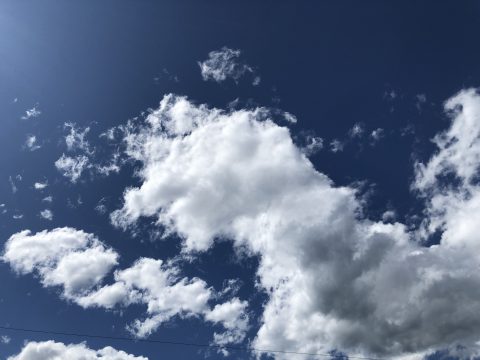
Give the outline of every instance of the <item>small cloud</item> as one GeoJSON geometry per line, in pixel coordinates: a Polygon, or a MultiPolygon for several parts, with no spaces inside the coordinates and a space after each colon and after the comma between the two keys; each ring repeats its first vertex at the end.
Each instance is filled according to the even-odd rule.
{"type": "Polygon", "coordinates": [[[22,214],[14,214],[12,217],[13,219],[18,220],[23,218],[25,216],[22,214]]]}
{"type": "MultiPolygon", "coordinates": [[[[240,59],[241,51],[237,49],[231,49],[227,47],[224,47],[219,50],[211,51],[207,60],[197,63],[200,67],[203,80],[207,81],[211,80],[219,83],[224,81],[228,78],[230,78],[236,82],[247,73],[254,74],[253,68],[248,65],[241,62],[240,59]]],[[[255,76],[252,83],[255,86],[259,85],[260,81],[260,76],[255,76]]]]}
{"type": "Polygon", "coordinates": [[[53,197],[50,195],[42,199],[43,203],[44,202],[52,203],[53,201],[53,197]]]}
{"type": "Polygon", "coordinates": [[[392,89],[389,90],[384,92],[384,98],[391,101],[397,98],[398,94],[392,89]]]}
{"type": "Polygon", "coordinates": [[[302,150],[305,154],[305,155],[310,156],[318,152],[322,149],[323,149],[323,139],[320,137],[309,135],[306,138],[306,143],[302,150]]]}
{"type": "Polygon", "coordinates": [[[391,223],[395,222],[397,215],[395,211],[391,210],[386,210],[382,215],[382,221],[386,223],[393,222],[391,223]]]}
{"type": "Polygon", "coordinates": [[[18,102],[18,98],[17,97],[13,99],[13,103],[17,103],[18,102]]]}
{"type": "Polygon", "coordinates": [[[81,176],[84,170],[89,167],[89,159],[83,155],[79,155],[75,157],[70,157],[63,154],[55,163],[56,168],[61,172],[63,176],[68,177],[72,183],[76,183],[81,176]]]}
{"type": "Polygon", "coordinates": [[[99,212],[98,213],[103,215],[103,214],[107,213],[108,210],[105,204],[106,200],[106,198],[102,198],[97,204],[95,208],[95,211],[99,212]]]}
{"type": "Polygon", "coordinates": [[[424,104],[426,103],[427,99],[426,95],[424,94],[418,94],[415,96],[416,100],[416,104],[415,104],[418,111],[421,111],[424,104]]]}
{"type": "Polygon", "coordinates": [[[41,115],[41,111],[36,107],[39,105],[35,105],[34,107],[25,111],[25,115],[20,118],[23,120],[29,120],[27,119],[35,118],[41,115]]]}
{"type": "Polygon", "coordinates": [[[34,135],[28,135],[26,140],[25,142],[25,146],[28,150],[33,151],[40,149],[41,147],[42,146],[38,145],[36,136],[34,135]]]}
{"type": "Polygon", "coordinates": [[[330,150],[334,153],[340,152],[344,150],[344,143],[337,139],[335,139],[331,141],[330,146],[330,150]]]}
{"type": "Polygon", "coordinates": [[[46,182],[43,183],[39,182],[35,182],[34,184],[34,188],[37,190],[41,190],[45,189],[48,185],[48,183],[46,182]]]}
{"type": "Polygon", "coordinates": [[[90,143],[85,139],[90,129],[89,127],[83,128],[76,127],[75,123],[65,123],[64,125],[65,129],[69,129],[69,133],[65,136],[65,142],[69,151],[80,150],[84,151],[89,154],[94,153],[90,148],[90,143]]]}
{"type": "Polygon", "coordinates": [[[293,124],[297,123],[297,117],[294,115],[288,112],[284,112],[283,114],[284,118],[287,122],[289,122],[293,124]]]}
{"type": "Polygon", "coordinates": [[[357,123],[350,129],[349,134],[349,136],[352,138],[358,138],[362,136],[364,132],[364,128],[362,124],[361,123],[357,123]]]}
{"type": "Polygon", "coordinates": [[[11,342],[11,338],[10,337],[6,335],[2,335],[0,338],[0,343],[5,344],[9,344],[11,342]]]}
{"type": "Polygon", "coordinates": [[[41,217],[47,220],[51,221],[53,218],[53,212],[51,210],[47,209],[44,210],[40,212],[40,217],[41,217]]]}
{"type": "Polygon", "coordinates": [[[180,81],[177,75],[171,74],[168,69],[164,68],[163,68],[161,74],[153,78],[155,84],[159,84],[161,79],[166,79],[169,81],[175,82],[176,83],[180,82],[180,81]]]}
{"type": "MultiPolygon", "coordinates": [[[[9,175],[9,180],[11,187],[12,193],[15,194],[18,190],[18,189],[14,180],[11,175],[10,177],[9,175]]],[[[16,178],[18,179],[18,175],[19,176],[18,174],[16,178]]],[[[21,181],[21,177],[20,175],[20,179],[21,181]]]]}
{"type": "Polygon", "coordinates": [[[370,135],[374,143],[378,141],[382,138],[384,137],[384,130],[381,128],[377,128],[377,129],[372,131],[370,135]]]}

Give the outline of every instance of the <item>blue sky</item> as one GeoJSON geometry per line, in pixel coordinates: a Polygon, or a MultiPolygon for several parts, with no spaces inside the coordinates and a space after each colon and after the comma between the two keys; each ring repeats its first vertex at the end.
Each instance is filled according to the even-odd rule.
{"type": "MultiPolygon", "coordinates": [[[[368,2],[250,1],[4,1],[0,2],[0,254],[0,326],[186,342],[312,353],[340,352],[351,355],[382,358],[440,356],[477,357],[480,332],[477,222],[480,217],[478,178],[480,122],[480,52],[476,46],[480,25],[479,1],[368,2]]],[[[0,329],[0,359],[51,359],[27,353],[36,347],[55,350],[66,359],[85,351],[87,358],[154,359],[249,359],[256,353],[167,345],[17,332],[0,329]],[[110,345],[114,355],[97,352],[110,345]]],[[[262,359],[286,359],[292,356],[265,352],[262,359]]]]}

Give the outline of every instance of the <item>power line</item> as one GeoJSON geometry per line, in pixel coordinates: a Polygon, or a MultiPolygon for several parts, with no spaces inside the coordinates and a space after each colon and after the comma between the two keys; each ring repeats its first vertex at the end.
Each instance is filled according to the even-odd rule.
{"type": "MultiPolygon", "coordinates": [[[[302,355],[322,357],[335,357],[335,355],[324,353],[315,353],[279,350],[264,349],[226,345],[222,345],[176,341],[152,339],[144,339],[128,337],[101,335],[78,333],[54,331],[46,330],[25,328],[0,326],[0,329],[10,331],[34,333],[75,337],[88,338],[92,338],[108,340],[128,341],[150,343],[185,346],[210,348],[223,349],[235,351],[251,351],[261,353],[279,354],[302,355]]],[[[378,358],[358,356],[353,356],[346,355],[349,359],[368,360],[388,360],[384,358],[378,358]]]]}

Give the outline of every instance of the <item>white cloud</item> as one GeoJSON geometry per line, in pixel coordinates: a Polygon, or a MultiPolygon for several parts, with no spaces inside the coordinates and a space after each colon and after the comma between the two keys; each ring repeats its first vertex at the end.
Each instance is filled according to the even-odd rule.
{"type": "Polygon", "coordinates": [[[0,338],[0,343],[5,344],[9,344],[11,342],[11,338],[10,337],[6,335],[2,335],[0,338]]]}
{"type": "MultiPolygon", "coordinates": [[[[254,70],[249,66],[240,62],[241,51],[224,47],[219,50],[211,51],[207,60],[197,63],[200,67],[202,76],[205,81],[212,80],[218,82],[224,81],[228,78],[232,79],[236,82],[247,73],[254,73],[254,70]]],[[[260,77],[256,76],[253,81],[254,87],[260,83],[260,77]]]]}
{"type": "Polygon", "coordinates": [[[26,110],[25,115],[20,118],[23,120],[27,120],[33,118],[35,118],[41,115],[41,111],[37,108],[37,106],[36,104],[33,108],[26,110]]]}
{"type": "Polygon", "coordinates": [[[34,184],[34,188],[37,190],[41,190],[45,189],[48,185],[48,183],[47,182],[41,183],[43,182],[35,182],[34,184]]]}
{"type": "Polygon", "coordinates": [[[146,337],[156,330],[160,325],[175,316],[186,317],[195,317],[204,316],[206,320],[224,325],[225,332],[214,335],[214,341],[218,337],[228,337],[229,341],[225,338],[225,342],[218,345],[225,345],[229,342],[239,342],[243,340],[248,326],[248,318],[245,314],[246,302],[240,302],[236,297],[230,302],[218,305],[212,311],[207,303],[213,299],[213,292],[203,280],[197,278],[189,279],[180,277],[178,268],[155,259],[143,258],[136,261],[134,265],[127,269],[115,272],[115,283],[100,288],[96,291],[80,298],[76,301],[83,307],[90,307],[94,306],[108,308],[112,308],[117,305],[142,304],[147,305],[147,316],[143,319],[139,319],[129,326],[129,330],[138,337],[146,337]],[[218,306],[233,307],[230,311],[225,308],[223,318],[218,306]]]}
{"type": "Polygon", "coordinates": [[[424,222],[424,228],[426,236],[438,230],[443,230],[442,243],[454,246],[478,246],[478,236],[477,225],[480,214],[480,187],[478,181],[478,172],[480,164],[480,96],[476,90],[470,89],[459,92],[445,103],[445,111],[451,116],[451,126],[446,130],[436,135],[433,141],[438,150],[429,160],[426,164],[416,163],[416,176],[413,187],[426,197],[427,203],[427,217],[424,222]]]}
{"type": "Polygon", "coordinates": [[[386,210],[382,215],[382,221],[385,222],[395,222],[397,215],[395,211],[393,210],[386,210]]]}
{"type": "Polygon", "coordinates": [[[34,151],[40,149],[41,147],[42,146],[38,145],[36,136],[34,135],[29,135],[26,140],[25,143],[25,147],[31,151],[34,151]]]}
{"type": "Polygon", "coordinates": [[[68,129],[69,131],[65,138],[65,142],[69,151],[80,150],[86,153],[90,154],[93,152],[90,148],[90,144],[86,139],[86,137],[91,128],[87,127],[82,129],[77,127],[74,123],[65,123],[64,125],[65,129],[68,129]]]}
{"type": "MultiPolygon", "coordinates": [[[[12,193],[15,194],[18,190],[18,189],[14,180],[11,175],[10,177],[9,175],[9,182],[11,186],[12,193]]],[[[19,180],[21,180],[21,176],[19,179],[18,176],[20,175],[17,175],[16,179],[19,180]]]]}
{"type": "Polygon", "coordinates": [[[67,155],[63,154],[55,163],[56,168],[61,172],[63,176],[68,177],[72,183],[76,183],[81,176],[84,171],[89,168],[89,159],[84,155],[79,155],[75,157],[65,156],[67,155]]]}
{"type": "Polygon", "coordinates": [[[50,195],[42,199],[43,202],[49,202],[49,203],[53,202],[53,197],[50,195]]]}
{"type": "Polygon", "coordinates": [[[381,128],[377,128],[371,132],[370,136],[372,139],[374,143],[378,141],[382,138],[384,137],[384,130],[381,128]]]}
{"type": "Polygon", "coordinates": [[[234,298],[228,302],[218,305],[212,310],[209,304],[216,298],[215,292],[202,279],[181,277],[179,268],[171,264],[148,258],[140,258],[128,269],[114,271],[114,283],[102,286],[103,279],[117,265],[118,255],[114,250],[108,248],[93,235],[71,228],[57,228],[50,231],[44,231],[34,234],[27,230],[12,235],[6,243],[2,259],[14,270],[20,274],[35,273],[46,287],[59,286],[63,288],[63,297],[85,308],[98,307],[109,309],[117,306],[122,307],[134,304],[142,304],[146,306],[146,316],[133,322],[128,328],[134,334],[139,337],[146,337],[156,330],[161,324],[175,317],[185,318],[190,317],[198,317],[223,326],[226,331],[214,334],[214,341],[221,345],[225,345],[229,342],[238,342],[243,340],[248,326],[248,317],[245,312],[247,303],[234,298]]]}
{"type": "Polygon", "coordinates": [[[297,123],[297,117],[294,115],[288,112],[284,112],[283,115],[286,121],[293,124],[297,123]]]}
{"type": "MultiPolygon", "coordinates": [[[[266,120],[255,109],[227,112],[194,105],[185,98],[169,95],[162,100],[160,107],[148,116],[145,126],[126,133],[127,153],[144,164],[140,171],[142,186],[126,189],[124,196],[124,207],[111,214],[114,225],[125,227],[132,225],[142,216],[154,217],[159,225],[183,238],[183,251],[191,254],[209,249],[217,238],[231,238],[235,247],[260,258],[257,274],[259,285],[268,295],[260,328],[252,345],[259,348],[307,352],[326,352],[336,349],[352,354],[384,356],[421,356],[432,351],[462,345],[475,355],[480,332],[479,271],[480,260],[474,238],[459,245],[447,242],[429,248],[421,246],[402,223],[373,222],[361,217],[361,202],[355,198],[355,188],[335,187],[329,178],[316,170],[300,149],[294,145],[288,129],[266,120]]],[[[276,359],[288,359],[288,355],[276,354],[276,359]]],[[[470,166],[460,166],[469,175],[470,166]]],[[[469,113],[471,109],[464,106],[464,112],[469,113]]],[[[475,159],[467,157],[462,163],[475,159]]]]}
{"type": "Polygon", "coordinates": [[[63,286],[63,296],[69,299],[74,299],[89,290],[100,282],[117,263],[118,256],[113,250],[108,248],[91,234],[71,228],[65,227],[48,231],[44,230],[33,235],[28,229],[13,235],[6,242],[2,260],[10,265],[12,269],[21,274],[36,273],[44,286],[63,286]]]}
{"type": "Polygon", "coordinates": [[[349,131],[349,135],[351,138],[355,138],[360,137],[362,136],[364,132],[364,128],[363,124],[359,123],[355,123],[351,129],[349,131]]]}
{"type": "Polygon", "coordinates": [[[53,218],[53,212],[51,210],[47,209],[40,211],[40,217],[42,217],[44,219],[51,221],[53,218]]]}
{"type": "Polygon", "coordinates": [[[36,342],[32,341],[26,343],[20,353],[10,357],[6,360],[58,360],[62,359],[75,360],[149,360],[146,357],[129,354],[123,351],[108,347],[98,350],[94,350],[87,347],[85,343],[75,344],[66,344],[49,340],[50,341],[36,342]]]}
{"type": "Polygon", "coordinates": [[[424,94],[418,94],[415,96],[416,102],[415,104],[419,112],[420,111],[421,111],[424,104],[426,103],[427,99],[426,95],[424,94]]]}
{"type": "Polygon", "coordinates": [[[307,156],[310,156],[318,152],[322,149],[323,149],[323,140],[322,138],[317,136],[307,135],[306,138],[306,143],[302,150],[307,156]]]}

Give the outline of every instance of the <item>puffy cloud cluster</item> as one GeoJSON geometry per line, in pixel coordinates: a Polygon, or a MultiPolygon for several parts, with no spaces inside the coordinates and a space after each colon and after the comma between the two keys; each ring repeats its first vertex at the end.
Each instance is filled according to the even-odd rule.
{"type": "Polygon", "coordinates": [[[184,318],[189,317],[203,317],[206,321],[223,326],[225,331],[214,335],[214,342],[219,345],[242,341],[248,328],[248,318],[246,314],[247,303],[236,298],[211,308],[210,303],[218,296],[204,281],[198,278],[189,279],[180,276],[180,270],[172,264],[149,258],[140,258],[129,268],[115,271],[113,284],[102,285],[105,276],[117,265],[118,255],[115,251],[105,245],[93,235],[71,228],[57,228],[50,231],[44,231],[33,234],[27,230],[12,235],[6,243],[2,259],[20,274],[36,273],[44,286],[62,286],[63,296],[85,308],[98,307],[109,309],[119,306],[127,306],[133,304],[144,304],[147,308],[146,318],[136,320],[128,329],[138,337],[148,336],[163,323],[176,316],[184,318]]]}
{"type": "MultiPolygon", "coordinates": [[[[233,79],[236,82],[247,73],[253,74],[254,70],[249,66],[239,61],[241,53],[240,50],[231,49],[227,47],[224,47],[219,50],[211,51],[207,60],[197,63],[200,67],[202,76],[205,81],[212,80],[218,82],[222,82],[229,78],[233,79]]],[[[253,81],[253,85],[258,85],[260,82],[260,77],[256,76],[253,81]]]]}
{"type": "MultiPolygon", "coordinates": [[[[302,151],[293,143],[289,130],[259,116],[259,110],[223,111],[195,105],[183,97],[168,95],[146,119],[146,124],[136,129],[131,127],[125,137],[128,155],[144,164],[139,172],[142,186],[125,189],[123,207],[111,214],[112,222],[121,227],[132,226],[142,216],[155,217],[157,222],[167,233],[175,231],[183,240],[183,251],[191,253],[208,250],[217,238],[230,238],[235,246],[260,258],[258,273],[259,284],[268,295],[260,328],[252,345],[258,348],[307,352],[326,352],[336,349],[350,353],[383,356],[420,356],[436,350],[463,345],[470,354],[476,354],[480,331],[480,284],[478,238],[472,234],[456,233],[457,237],[471,236],[467,241],[456,242],[444,241],[432,247],[423,247],[401,223],[388,224],[371,221],[362,216],[361,202],[356,199],[354,188],[336,187],[328,177],[317,171],[302,151]]],[[[476,106],[464,104],[464,110],[456,114],[455,122],[462,117],[471,116],[469,123],[479,116],[470,114],[476,106]]],[[[233,310],[233,306],[211,311],[211,319],[233,310]]],[[[470,133],[469,152],[478,135],[470,133]]],[[[475,164],[476,154],[463,160],[475,164]]],[[[480,102],[471,92],[469,98],[476,105],[480,102]]],[[[468,167],[462,167],[462,174],[471,174],[468,167]]],[[[277,360],[289,357],[276,353],[277,360]]]]}
{"type": "Polygon", "coordinates": [[[84,343],[76,344],[69,344],[67,345],[61,342],[55,342],[51,340],[50,341],[36,342],[32,341],[25,344],[23,348],[19,354],[10,357],[6,360],[55,360],[59,359],[80,360],[149,360],[146,357],[129,354],[123,351],[108,347],[98,350],[89,349],[84,343]]]}
{"type": "Polygon", "coordinates": [[[118,254],[103,244],[94,235],[72,228],[65,227],[54,229],[50,231],[46,230],[33,234],[27,229],[11,236],[6,242],[2,260],[7,263],[19,274],[36,273],[44,286],[63,286],[63,296],[69,299],[75,299],[90,290],[102,280],[117,263],[118,254]]]}

